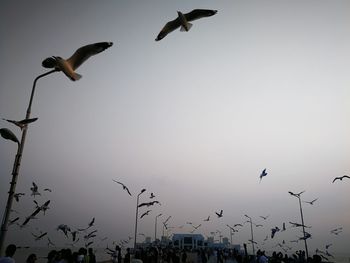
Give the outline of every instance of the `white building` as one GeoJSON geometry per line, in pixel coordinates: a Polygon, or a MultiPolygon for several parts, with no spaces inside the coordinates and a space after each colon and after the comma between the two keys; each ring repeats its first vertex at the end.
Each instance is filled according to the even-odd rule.
{"type": "Polygon", "coordinates": [[[173,234],[172,240],[173,244],[173,246],[182,249],[192,249],[203,248],[207,246],[206,242],[204,242],[204,237],[200,234],[173,234]]]}

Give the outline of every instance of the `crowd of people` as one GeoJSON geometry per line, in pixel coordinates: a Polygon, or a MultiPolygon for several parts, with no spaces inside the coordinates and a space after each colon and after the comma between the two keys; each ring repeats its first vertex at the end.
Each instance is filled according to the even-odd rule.
{"type": "MultiPolygon", "coordinates": [[[[139,248],[132,252],[128,247],[123,257],[122,253],[122,249],[117,245],[114,250],[107,248],[106,253],[110,254],[111,258],[110,262],[115,263],[209,263],[296,263],[317,263],[322,262],[322,257],[316,254],[311,257],[307,258],[304,251],[298,251],[291,255],[274,252],[269,256],[265,254],[265,251],[258,250],[256,255],[249,255],[245,246],[244,252],[233,249],[222,249],[204,248],[193,250],[189,250],[170,247],[164,247],[152,246],[144,248],[139,248]]],[[[51,250],[46,257],[48,263],[97,263],[93,249],[81,248],[73,253],[71,249],[51,250]]],[[[0,258],[0,263],[15,263],[14,256],[17,247],[13,244],[11,244],[6,247],[5,256],[0,258]]],[[[36,263],[37,259],[37,254],[29,254],[25,263],[36,263]]]]}

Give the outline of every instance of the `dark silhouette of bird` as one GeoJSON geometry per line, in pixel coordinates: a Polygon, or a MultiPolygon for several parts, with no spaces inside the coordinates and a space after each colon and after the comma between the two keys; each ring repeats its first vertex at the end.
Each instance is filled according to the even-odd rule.
{"type": "Polygon", "coordinates": [[[155,204],[159,204],[160,206],[160,202],[158,201],[150,201],[152,202],[147,202],[139,204],[138,207],[140,207],[147,206],[147,207],[151,206],[155,204]]]}
{"type": "Polygon", "coordinates": [[[19,145],[20,143],[16,136],[15,135],[12,131],[6,128],[1,128],[0,131],[0,135],[5,139],[10,140],[17,143],[19,145]]]}
{"type": "Polygon", "coordinates": [[[313,205],[314,202],[318,200],[318,198],[315,199],[311,201],[302,201],[306,203],[307,203],[311,205],[313,205]]]}
{"type": "Polygon", "coordinates": [[[49,237],[47,237],[48,243],[47,245],[48,247],[51,246],[55,247],[55,244],[51,241],[49,237]]]}
{"type": "Polygon", "coordinates": [[[80,232],[78,231],[72,231],[70,232],[72,236],[72,241],[74,242],[76,240],[77,234],[80,232]]]}
{"type": "Polygon", "coordinates": [[[234,227],[238,227],[237,226],[243,227],[243,225],[238,223],[239,224],[234,224],[233,228],[234,227]]]}
{"type": "Polygon", "coordinates": [[[233,232],[239,232],[235,229],[233,229],[235,228],[227,224],[225,225],[229,228],[231,228],[229,229],[233,232]]]}
{"type": "Polygon", "coordinates": [[[46,210],[50,209],[49,208],[50,200],[46,201],[43,205],[40,206],[37,201],[34,200],[33,202],[36,204],[36,209],[39,209],[44,212],[45,215],[46,210]]]}
{"type": "Polygon", "coordinates": [[[271,239],[273,239],[275,235],[278,231],[279,231],[281,230],[277,227],[273,228],[271,230],[271,239]]]}
{"type": "Polygon", "coordinates": [[[294,227],[300,227],[311,228],[311,227],[303,225],[303,224],[298,223],[288,222],[294,227]]]}
{"type": "Polygon", "coordinates": [[[95,242],[91,241],[85,244],[85,246],[86,248],[93,244],[95,242]]]}
{"type": "Polygon", "coordinates": [[[282,230],[280,231],[286,231],[286,226],[284,222],[283,223],[282,230]]]}
{"type": "Polygon", "coordinates": [[[296,194],[290,191],[288,191],[289,195],[290,193],[291,195],[299,198],[301,194],[305,192],[305,191],[306,190],[302,191],[296,194]]]}
{"type": "Polygon", "coordinates": [[[93,217],[93,219],[89,222],[88,227],[89,228],[93,226],[95,221],[95,217],[93,217]]]}
{"type": "Polygon", "coordinates": [[[151,192],[150,199],[156,198],[154,197],[156,196],[152,193],[151,192]]]}
{"type": "Polygon", "coordinates": [[[260,181],[259,182],[261,183],[262,178],[266,176],[267,176],[266,167],[261,173],[259,177],[260,177],[260,181]]]}
{"type": "Polygon", "coordinates": [[[111,42],[100,42],[84,46],[76,50],[74,54],[68,59],[64,59],[58,56],[54,56],[47,58],[42,62],[42,66],[46,68],[54,68],[58,71],[62,71],[65,75],[73,81],[79,80],[82,76],[74,71],[89,58],[92,56],[97,54],[105,50],[114,44],[111,42]]]}
{"type": "Polygon", "coordinates": [[[346,178],[350,179],[350,177],[346,175],[339,177],[335,177],[333,181],[331,182],[333,183],[337,180],[338,180],[342,181],[345,177],[346,178]]]}
{"type": "Polygon", "coordinates": [[[310,233],[306,232],[305,232],[304,236],[299,238],[299,240],[305,240],[312,237],[312,235],[310,233]]]}
{"type": "Polygon", "coordinates": [[[9,226],[13,224],[19,220],[21,218],[17,217],[12,220],[9,220],[8,226],[9,224],[9,226]]]}
{"type": "Polygon", "coordinates": [[[216,212],[215,213],[218,217],[219,218],[223,217],[223,210],[221,210],[220,213],[216,212]]]}
{"type": "Polygon", "coordinates": [[[35,241],[37,241],[41,239],[43,239],[41,238],[47,235],[47,232],[44,233],[40,234],[41,235],[36,235],[32,233],[31,234],[35,237],[35,241]]]}
{"type": "Polygon", "coordinates": [[[150,214],[148,213],[152,211],[151,210],[147,210],[147,211],[143,213],[140,217],[141,218],[142,218],[147,215],[150,214]]]}
{"type": "Polygon", "coordinates": [[[215,15],[217,12],[217,10],[197,9],[195,9],[190,12],[185,14],[184,14],[178,11],[177,10],[178,17],[175,19],[166,23],[166,24],[162,29],[155,40],[158,41],[164,38],[166,35],[180,27],[180,31],[189,31],[192,26],[192,24],[188,22],[198,19],[215,15]]]}
{"type": "Polygon", "coordinates": [[[7,119],[2,118],[4,119],[2,120],[4,120],[11,123],[16,125],[17,126],[22,130],[25,127],[30,123],[32,123],[39,119],[37,118],[24,119],[19,121],[7,119]]]}
{"type": "Polygon", "coordinates": [[[127,187],[122,183],[115,180],[112,180],[115,182],[121,185],[122,185],[124,191],[125,189],[129,195],[132,196],[128,188],[129,187],[127,187]]]}
{"type": "Polygon", "coordinates": [[[42,210],[41,207],[37,207],[35,210],[30,216],[26,217],[25,221],[22,223],[21,227],[23,228],[30,220],[35,219],[35,216],[42,210]]]}
{"type": "Polygon", "coordinates": [[[270,215],[266,216],[260,216],[262,219],[266,220],[269,216],[270,215]]]}
{"type": "Polygon", "coordinates": [[[261,224],[254,224],[256,228],[257,227],[263,227],[263,225],[261,224]]]}
{"type": "Polygon", "coordinates": [[[51,192],[53,191],[49,188],[45,188],[43,191],[51,192]]]}
{"type": "Polygon", "coordinates": [[[333,245],[332,244],[327,244],[325,247],[327,251],[329,247],[333,245]]]}
{"type": "Polygon", "coordinates": [[[57,231],[61,230],[65,235],[68,239],[68,232],[71,232],[71,230],[69,226],[65,224],[60,224],[56,229],[57,231]]]}
{"type": "Polygon", "coordinates": [[[40,195],[42,194],[38,192],[38,187],[33,181],[32,183],[32,187],[29,189],[32,191],[31,196],[34,196],[34,199],[36,195],[40,195]]]}
{"type": "Polygon", "coordinates": [[[18,201],[19,203],[19,199],[20,197],[25,195],[25,193],[16,193],[15,192],[14,197],[17,203],[18,201]]]}
{"type": "Polygon", "coordinates": [[[210,214],[206,219],[202,220],[205,221],[209,221],[210,219],[210,214]]]}

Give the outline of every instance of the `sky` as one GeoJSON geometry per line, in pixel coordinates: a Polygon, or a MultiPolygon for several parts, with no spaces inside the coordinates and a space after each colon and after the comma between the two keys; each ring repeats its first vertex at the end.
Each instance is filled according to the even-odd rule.
{"type": "MultiPolygon", "coordinates": [[[[148,202],[151,191],[162,204],[153,206],[149,215],[138,220],[138,232],[154,238],[155,216],[161,213],[160,222],[170,216],[169,225],[174,228],[166,234],[191,232],[192,227],[185,222],[203,225],[196,232],[205,235],[217,230],[229,238],[229,225],[246,221],[245,213],[264,228],[254,228],[254,238],[264,250],[272,250],[278,242],[286,241],[294,250],[303,248],[303,243],[288,243],[303,235],[299,229],[291,228],[289,222],[300,222],[298,200],[287,193],[304,191],[302,201],[317,199],[313,206],[302,202],[305,222],[313,237],[308,242],[310,252],[333,242],[332,253],[344,253],[350,240],[350,180],[332,183],[334,177],[350,174],[350,106],[349,101],[350,69],[350,1],[281,1],[273,0],[209,1],[205,0],[173,1],[156,0],[144,1],[29,1],[1,1],[0,46],[0,118],[20,120],[24,118],[34,78],[48,70],[41,66],[42,59],[52,56],[70,57],[78,47],[97,42],[110,41],[114,43],[112,47],[86,61],[77,71],[83,78],[73,83],[60,71],[38,81],[31,116],[40,118],[29,126],[16,191],[27,194],[12,208],[18,211],[22,222],[35,208],[30,191],[31,183],[35,181],[43,195],[35,198],[40,203],[51,200],[50,209],[23,229],[10,225],[6,240],[20,245],[46,246],[46,239],[34,242],[30,233],[46,232],[57,245],[70,243],[56,228],[59,224],[66,224],[74,228],[86,226],[94,216],[99,238],[108,237],[100,246],[134,236],[136,197],[144,187],[147,191],[140,196],[140,202],[148,202]],[[190,32],[174,31],[158,42],[154,40],[166,22],[177,18],[177,10],[186,13],[196,8],[218,10],[217,15],[194,21],[190,32]],[[288,230],[261,244],[274,226],[281,227],[284,221],[288,230]],[[113,179],[125,183],[132,193],[130,197],[113,179]],[[337,236],[329,233],[337,227],[343,227],[343,232],[337,236]],[[260,183],[259,175],[265,167],[268,174],[260,183]],[[222,210],[224,216],[219,219],[214,213],[222,210]],[[51,193],[41,191],[47,187],[52,189],[51,193]],[[259,216],[270,215],[266,222],[259,216]],[[202,221],[210,215],[210,222],[202,221]]],[[[14,158],[17,150],[16,144],[0,139],[0,213],[4,212],[14,158]]],[[[250,227],[246,223],[233,238],[233,243],[246,244],[250,238],[250,227]]],[[[1,119],[0,128],[9,128],[20,138],[20,129],[1,119]]],[[[158,238],[163,230],[159,222],[158,238]]],[[[138,242],[144,238],[138,234],[138,242]]]]}

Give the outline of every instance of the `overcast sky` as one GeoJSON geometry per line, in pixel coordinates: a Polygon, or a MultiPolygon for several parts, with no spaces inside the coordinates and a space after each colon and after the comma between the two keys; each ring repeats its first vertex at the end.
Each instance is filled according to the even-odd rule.
{"type": "MultiPolygon", "coordinates": [[[[21,222],[35,208],[29,189],[34,181],[41,191],[48,186],[53,193],[44,192],[36,200],[40,203],[51,199],[51,208],[26,228],[10,227],[7,240],[22,245],[46,246],[46,239],[35,243],[29,232],[48,231],[50,238],[58,244],[68,243],[55,228],[60,224],[83,228],[94,216],[99,237],[108,237],[107,243],[134,235],[136,196],[143,187],[148,190],[140,196],[140,202],[147,202],[152,191],[161,205],[151,207],[151,213],[139,220],[139,232],[154,238],[154,217],[162,212],[159,222],[170,216],[169,225],[175,227],[169,234],[189,232],[193,229],[186,222],[203,225],[197,232],[207,235],[217,230],[229,237],[227,225],[245,222],[244,214],[250,215],[256,223],[262,223],[264,228],[255,228],[255,238],[262,248],[269,250],[283,240],[295,249],[303,248],[303,243],[288,243],[302,235],[299,229],[291,228],[288,222],[300,222],[298,200],[287,193],[306,190],[302,197],[306,202],[318,198],[313,206],[303,202],[305,224],[311,226],[310,252],[333,242],[332,252],[345,252],[350,240],[350,180],[332,184],[333,177],[350,174],[350,93],[350,28],[350,1],[276,1],[208,1],[204,0],[176,1],[153,0],[147,1],[2,1],[0,11],[1,58],[0,65],[0,117],[19,120],[24,118],[34,77],[47,71],[41,65],[42,60],[53,55],[68,58],[80,46],[103,41],[113,41],[112,47],[86,61],[77,71],[84,78],[74,83],[60,72],[39,80],[31,115],[40,119],[29,127],[16,192],[27,193],[13,208],[20,212],[21,222]],[[178,10],[186,13],[196,8],[219,10],[217,15],[195,21],[189,32],[174,31],[157,43],[155,38],[166,22],[176,18],[178,10]],[[261,246],[262,241],[274,226],[282,227],[284,221],[289,228],[261,246]],[[126,183],[133,195],[129,196],[113,179],[126,183]],[[330,230],[343,226],[343,232],[337,236],[330,234],[330,230]],[[268,174],[259,184],[259,175],[265,167],[268,174]],[[224,216],[219,220],[214,213],[222,209],[224,216]],[[271,215],[266,222],[258,216],[271,215]],[[211,222],[202,222],[210,214],[211,222]]],[[[14,143],[0,139],[0,213],[4,212],[16,147],[14,143]]],[[[234,243],[247,243],[250,238],[250,229],[247,223],[234,237],[234,243]]],[[[20,139],[20,130],[1,119],[0,127],[10,128],[20,139]]]]}

